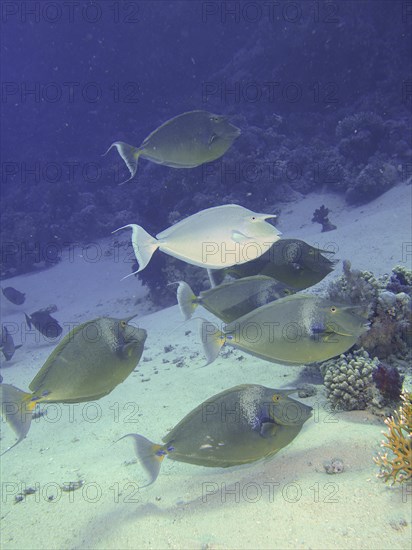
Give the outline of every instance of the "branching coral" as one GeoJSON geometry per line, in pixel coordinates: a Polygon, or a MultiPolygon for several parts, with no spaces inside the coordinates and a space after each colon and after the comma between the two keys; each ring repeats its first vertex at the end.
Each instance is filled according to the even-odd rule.
{"type": "Polygon", "coordinates": [[[389,417],[385,419],[385,424],[389,427],[388,433],[383,433],[387,441],[382,441],[381,447],[389,449],[389,456],[387,451],[383,454],[379,453],[379,457],[374,457],[374,462],[380,466],[380,472],[377,477],[383,478],[385,482],[391,481],[392,486],[395,482],[402,483],[412,479],[412,393],[404,391],[401,397],[403,402],[397,411],[394,412],[394,416],[389,417]]]}

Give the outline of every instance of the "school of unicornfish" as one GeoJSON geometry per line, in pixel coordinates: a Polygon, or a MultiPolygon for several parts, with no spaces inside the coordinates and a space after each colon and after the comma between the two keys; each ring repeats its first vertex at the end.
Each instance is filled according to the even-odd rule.
{"type": "MultiPolygon", "coordinates": [[[[140,226],[132,223],[116,230],[131,229],[132,244],[140,272],[144,269],[157,249],[180,260],[208,270],[211,287],[196,296],[186,281],[178,282],[177,299],[184,320],[190,319],[196,308],[203,307],[224,324],[220,326],[202,319],[198,321],[207,364],[214,362],[223,345],[233,346],[251,356],[287,365],[321,362],[347,351],[368,328],[362,307],[335,303],[321,296],[301,293],[333,271],[336,261],[328,257],[331,253],[313,247],[298,239],[285,239],[270,221],[276,215],[255,212],[236,204],[225,204],[200,211],[180,221],[153,237],[140,226]]],[[[231,388],[211,397],[190,412],[157,445],[139,434],[123,435],[133,440],[136,453],[148,476],[146,486],[156,480],[163,458],[209,467],[228,467],[252,462],[272,456],[292,441],[312,414],[311,407],[289,397],[297,390],[273,389],[254,384],[245,384],[231,388]],[[223,410],[237,412],[229,415],[222,414],[223,410]]],[[[77,403],[97,400],[108,394],[131,374],[141,360],[147,335],[146,331],[131,324],[132,317],[124,319],[101,317],[79,325],[61,340],[29,385],[29,391],[24,391],[10,384],[0,384],[0,399],[2,416],[16,433],[17,439],[5,452],[21,442],[27,436],[36,404],[46,403],[77,403]]],[[[135,176],[139,157],[174,168],[192,168],[219,158],[226,152],[241,132],[224,117],[203,111],[191,111],[170,119],[154,131],[137,148],[122,142],[114,142],[109,149],[116,148],[130,172],[130,179],[135,176]]],[[[63,330],[47,308],[25,316],[28,326],[54,337],[59,336],[63,330]]],[[[2,327],[1,351],[9,361],[18,347],[6,327],[2,327]]],[[[26,295],[11,287],[2,289],[4,298],[16,305],[23,305],[26,295]]]]}

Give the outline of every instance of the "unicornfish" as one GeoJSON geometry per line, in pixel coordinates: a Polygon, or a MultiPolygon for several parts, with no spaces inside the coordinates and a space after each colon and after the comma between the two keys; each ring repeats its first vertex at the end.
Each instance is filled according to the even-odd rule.
{"type": "Polygon", "coordinates": [[[282,283],[276,281],[270,277],[258,275],[257,276],[247,277],[222,284],[201,292],[196,296],[188,284],[183,281],[180,282],[177,291],[177,297],[180,310],[186,321],[190,318],[199,304],[223,321],[228,323],[238,318],[263,305],[280,298],[294,293],[294,290],[282,283]]]}
{"type": "Polygon", "coordinates": [[[201,110],[196,110],[181,114],[167,121],[150,134],[138,148],[121,141],[114,142],[105,154],[115,147],[131,173],[129,180],[136,175],[139,156],[155,163],[175,168],[192,168],[219,158],[225,153],[240,134],[240,129],[229,123],[226,117],[201,110]]]}
{"type": "Polygon", "coordinates": [[[154,252],[158,249],[167,254],[193,265],[206,268],[219,268],[247,262],[258,257],[268,250],[279,238],[280,232],[266,220],[277,216],[269,214],[257,213],[236,204],[228,204],[203,210],[184,219],[153,237],[140,226],[135,224],[129,224],[117,230],[128,228],[132,229],[132,244],[139,268],[135,273],[142,271],[149,262],[154,252]]]}
{"type": "Polygon", "coordinates": [[[31,425],[32,413],[37,403],[77,403],[97,400],[111,392],[115,387],[126,379],[136,367],[141,357],[147,334],[145,330],[128,323],[134,316],[123,320],[106,317],[100,318],[83,323],[69,332],[57,346],[29,385],[30,392],[25,392],[9,384],[0,384],[0,402],[2,415],[11,426],[18,436],[17,441],[4,452],[9,450],[25,438],[31,425]]]}
{"type": "Polygon", "coordinates": [[[141,435],[130,433],[119,439],[128,437],[133,439],[136,455],[150,477],[146,486],[156,481],[162,462],[165,456],[172,460],[203,466],[224,468],[249,463],[272,456],[292,442],[299,433],[304,423],[311,417],[312,408],[288,396],[296,390],[279,390],[252,384],[246,384],[231,388],[209,398],[189,413],[162,439],[163,443],[157,445],[141,435]]]}
{"type": "Polygon", "coordinates": [[[368,330],[369,324],[364,315],[364,308],[360,306],[337,304],[325,298],[313,295],[294,294],[264,305],[225,325],[221,330],[212,323],[205,321],[201,322],[201,337],[208,364],[215,360],[223,344],[226,343],[252,355],[273,362],[288,364],[304,364],[324,361],[343,353],[355,344],[359,337],[368,330]]]}

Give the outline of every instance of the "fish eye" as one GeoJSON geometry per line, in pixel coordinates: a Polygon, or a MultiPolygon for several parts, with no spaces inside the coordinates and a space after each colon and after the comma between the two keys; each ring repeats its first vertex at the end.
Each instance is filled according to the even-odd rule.
{"type": "Polygon", "coordinates": [[[280,399],[280,395],[278,394],[273,394],[272,399],[272,401],[276,403],[277,401],[278,403],[280,399]]]}
{"type": "Polygon", "coordinates": [[[331,306],[330,310],[332,312],[330,313],[335,313],[337,310],[336,306],[331,306]]]}
{"type": "Polygon", "coordinates": [[[125,320],[121,320],[120,323],[120,327],[123,329],[125,329],[127,325],[127,322],[125,320]]]}

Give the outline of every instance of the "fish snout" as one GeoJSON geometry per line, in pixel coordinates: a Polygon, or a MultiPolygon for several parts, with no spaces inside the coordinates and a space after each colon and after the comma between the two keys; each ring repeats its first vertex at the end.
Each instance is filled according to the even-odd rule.
{"type": "Polygon", "coordinates": [[[140,344],[145,342],[147,338],[147,333],[146,329],[133,327],[134,328],[134,332],[131,336],[131,340],[140,344]]]}

